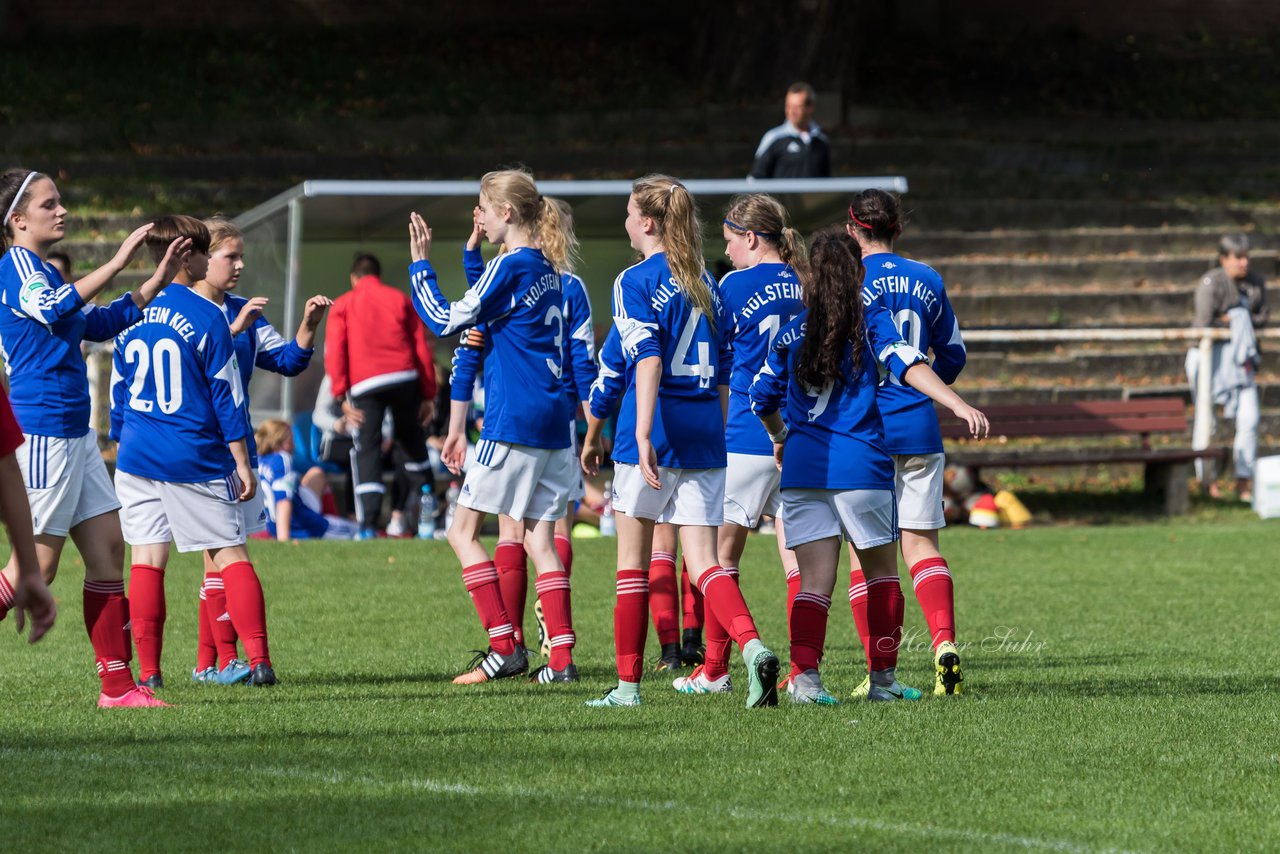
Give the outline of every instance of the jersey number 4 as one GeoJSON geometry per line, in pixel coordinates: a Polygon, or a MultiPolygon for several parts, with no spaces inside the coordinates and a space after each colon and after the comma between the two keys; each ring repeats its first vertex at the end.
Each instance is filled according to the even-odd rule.
{"type": "Polygon", "coordinates": [[[135,339],[129,342],[125,350],[124,359],[127,364],[136,365],[129,389],[129,407],[140,412],[151,412],[157,404],[162,413],[170,415],[182,407],[182,383],[181,356],[177,342],[167,339],[160,339],[150,349],[143,340],[135,339]],[[155,402],[142,398],[148,373],[153,371],[155,402]]]}
{"type": "Polygon", "coordinates": [[[703,341],[698,342],[696,351],[697,361],[691,364],[687,361],[697,327],[703,315],[701,310],[695,308],[690,314],[679,339],[669,367],[672,376],[688,376],[699,377],[699,388],[710,388],[717,371],[711,361],[711,346],[709,342],[703,341]]]}

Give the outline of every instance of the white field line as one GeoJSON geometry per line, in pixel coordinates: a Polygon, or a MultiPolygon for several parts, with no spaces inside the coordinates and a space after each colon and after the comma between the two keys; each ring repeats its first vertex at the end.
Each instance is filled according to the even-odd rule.
{"type": "MultiPolygon", "coordinates": [[[[406,790],[463,797],[544,799],[553,794],[557,801],[574,803],[584,806],[615,808],[648,813],[692,812],[702,816],[718,815],[727,818],[782,825],[797,820],[795,811],[773,811],[710,803],[681,803],[673,801],[650,801],[559,792],[516,786],[479,787],[463,783],[416,777],[385,779],[339,772],[264,766],[229,765],[225,768],[242,775],[255,775],[377,790],[406,790]]],[[[1068,840],[919,824],[891,822],[854,816],[830,816],[817,819],[827,827],[872,830],[894,835],[911,836],[925,840],[962,841],[988,845],[995,844],[1032,850],[1071,852],[1106,852],[1110,854],[1128,854],[1121,849],[1098,848],[1068,840]]],[[[38,763],[43,759],[79,764],[123,765],[144,768],[154,763],[127,755],[108,757],[90,752],[84,753],[47,748],[0,747],[0,755],[6,762],[24,759],[38,763]]],[[[90,805],[110,800],[110,792],[68,799],[90,805]]],[[[130,803],[136,803],[136,796],[130,796],[130,803]]]]}

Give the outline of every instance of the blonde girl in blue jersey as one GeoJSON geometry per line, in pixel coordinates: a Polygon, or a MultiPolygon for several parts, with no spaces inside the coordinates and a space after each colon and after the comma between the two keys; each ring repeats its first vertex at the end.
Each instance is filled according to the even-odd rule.
{"type": "MultiPolygon", "coordinates": [[[[6,251],[0,261],[0,338],[10,382],[12,403],[27,440],[17,454],[31,504],[37,556],[46,581],[53,581],[67,536],[73,539],[85,563],[84,611],[102,685],[99,707],[164,706],[146,689],[136,688],[130,669],[131,643],[127,630],[128,606],[123,587],[124,546],[118,512],[120,507],[89,421],[88,377],[80,348],[82,340],[105,341],[142,318],[142,313],[190,254],[190,241],[174,240],[167,248],[155,274],[138,289],[102,307],[90,304],[130,263],[149,232],[149,225],[133,231],[108,263],[73,284],[67,283],[46,259],[52,246],[65,237],[67,212],[53,179],[34,170],[12,169],[0,175],[0,211],[6,251]]],[[[0,586],[8,587],[17,576],[12,556],[2,575],[0,586]]]]}
{"type": "MultiPolygon", "coordinates": [[[[725,471],[724,413],[727,401],[730,360],[728,313],[704,267],[700,226],[694,200],[685,186],[666,175],[652,175],[633,182],[624,229],[643,260],[619,274],[613,292],[613,316],[631,378],[622,402],[614,451],[615,472],[613,505],[618,514],[618,563],[615,638],[619,684],[589,706],[637,706],[648,617],[648,571],[655,523],[676,524],[691,577],[703,592],[708,612],[713,613],[741,648],[750,679],[747,707],[775,705],[778,659],[763,645],[735,579],[720,567],[716,550],[716,532],[723,519],[725,471]]],[[[583,454],[588,474],[594,474],[599,462],[583,454]]]]}
{"type": "Polygon", "coordinates": [[[771,437],[782,473],[781,481],[788,545],[796,554],[802,581],[791,616],[791,655],[796,672],[788,686],[793,702],[833,705],[838,701],[824,689],[819,673],[842,536],[853,544],[868,580],[871,651],[869,699],[879,701],[908,700],[896,679],[897,649],[901,633],[901,614],[880,588],[882,578],[896,582],[897,503],[894,492],[894,465],[888,453],[875,396],[880,367],[953,411],[978,438],[987,434],[986,416],[966,404],[932,372],[923,354],[901,339],[888,312],[876,302],[864,307],[860,292],[862,265],[854,243],[842,230],[830,229],[814,237],[805,285],[805,312],[781,329],[767,360],[750,388],[751,404],[771,437]]]}
{"type": "MultiPolygon", "coordinates": [[[[539,683],[575,681],[569,581],[554,547],[554,522],[562,516],[576,476],[576,459],[566,427],[570,414],[562,379],[565,341],[570,331],[564,323],[562,269],[567,268],[569,252],[559,207],[539,193],[531,175],[519,170],[488,172],[481,180],[479,202],[486,239],[507,249],[487,264],[481,278],[457,301],[449,302],[440,291],[430,262],[431,230],[416,212],[410,220],[412,298],[420,317],[439,336],[448,336],[483,323],[486,328],[485,384],[486,417],[448,537],[462,565],[464,582],[490,639],[490,649],[478,655],[477,666],[456,678],[455,684],[471,684],[523,674],[529,667],[523,646],[514,642],[514,627],[502,599],[497,571],[479,537],[485,517],[489,512],[524,520],[525,548],[539,575],[539,589],[552,645],[552,658],[536,678],[539,683]]],[[[453,400],[442,460],[457,475],[466,457],[465,403],[453,400]]]]}

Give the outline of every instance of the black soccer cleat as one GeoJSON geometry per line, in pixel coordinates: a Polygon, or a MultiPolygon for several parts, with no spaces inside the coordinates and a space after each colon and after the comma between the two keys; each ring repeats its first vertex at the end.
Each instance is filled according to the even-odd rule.
{"type": "Polygon", "coordinates": [[[245,683],[250,686],[259,687],[279,684],[278,680],[271,666],[265,663],[261,663],[254,667],[245,683]]]}
{"type": "Polygon", "coordinates": [[[513,653],[505,656],[491,649],[484,651],[477,651],[475,656],[467,667],[467,671],[453,679],[453,684],[477,684],[493,680],[512,677],[524,674],[528,671],[528,659],[523,646],[516,644],[513,653]]]}
{"type": "Polygon", "coordinates": [[[136,682],[139,686],[154,690],[165,687],[161,673],[157,672],[146,679],[136,682]]]}
{"type": "Polygon", "coordinates": [[[541,666],[532,672],[529,678],[530,682],[537,684],[570,683],[575,683],[579,681],[578,671],[574,663],[570,662],[563,670],[554,670],[548,665],[541,666]]]}
{"type": "Polygon", "coordinates": [[[654,667],[656,671],[678,670],[683,668],[685,663],[682,654],[680,645],[675,643],[662,645],[660,656],[654,667]]]}
{"type": "Polygon", "coordinates": [[[693,667],[705,663],[705,646],[702,641],[702,633],[700,629],[684,629],[682,636],[682,644],[680,655],[685,666],[693,667]]]}

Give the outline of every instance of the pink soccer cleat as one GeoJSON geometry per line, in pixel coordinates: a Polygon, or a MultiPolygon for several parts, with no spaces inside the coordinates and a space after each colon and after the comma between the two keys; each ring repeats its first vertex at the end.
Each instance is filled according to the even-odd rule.
{"type": "Polygon", "coordinates": [[[109,697],[104,693],[100,695],[98,702],[98,708],[113,708],[168,707],[172,706],[157,698],[149,688],[142,686],[138,686],[119,697],[109,697]]]}

